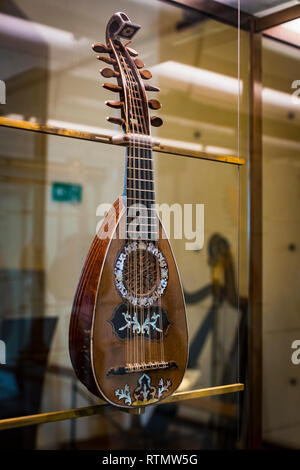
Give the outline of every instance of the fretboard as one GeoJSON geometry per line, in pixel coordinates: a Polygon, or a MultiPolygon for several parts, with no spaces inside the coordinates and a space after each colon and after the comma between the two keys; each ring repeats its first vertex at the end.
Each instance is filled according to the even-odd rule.
{"type": "Polygon", "coordinates": [[[149,240],[157,239],[157,232],[156,219],[154,207],[155,202],[154,175],[152,160],[152,149],[139,146],[127,149],[127,158],[126,177],[125,192],[127,204],[127,232],[128,238],[134,239],[149,240]],[[135,214],[138,219],[139,225],[137,226],[133,223],[134,218],[131,216],[135,214]],[[141,211],[136,212],[132,207],[136,207],[141,208],[141,211]]]}

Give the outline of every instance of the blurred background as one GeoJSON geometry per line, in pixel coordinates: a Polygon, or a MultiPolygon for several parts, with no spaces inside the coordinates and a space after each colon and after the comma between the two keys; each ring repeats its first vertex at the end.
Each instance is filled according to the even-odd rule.
{"type": "MultiPolygon", "coordinates": [[[[2,0],[0,16],[0,78],[6,84],[6,103],[0,105],[2,117],[109,135],[119,130],[104,119],[112,113],[103,103],[113,95],[101,87],[100,64],[91,48],[93,42],[104,42],[106,24],[113,13],[123,11],[142,28],[132,44],[154,76],[150,83],[159,86],[164,126],[152,132],[166,145],[175,145],[183,149],[245,158],[246,164],[241,166],[159,153],[154,154],[157,203],[204,204],[204,248],[187,251],[184,240],[171,239],[186,297],[190,347],[190,358],[181,391],[247,381],[248,271],[249,38],[247,32],[198,12],[157,0],[70,1],[66,0],[2,0]]],[[[99,221],[96,211],[99,203],[112,203],[123,191],[125,152],[120,147],[0,127],[0,294],[0,339],[6,342],[6,365],[0,365],[0,419],[96,404],[97,400],[75,379],[68,354],[68,327],[72,302],[82,266],[99,221]]],[[[300,367],[291,362],[291,343],[300,337],[299,292],[299,207],[300,105],[292,97],[292,81],[299,79],[300,47],[264,36],[263,46],[263,440],[266,447],[300,448],[300,367]]],[[[74,448],[104,449],[137,448],[204,449],[242,448],[246,446],[249,419],[246,393],[235,394],[151,407],[142,417],[116,411],[102,415],[1,432],[0,448],[51,449],[74,448]]],[[[298,2],[254,1],[241,1],[242,11],[262,16],[265,10],[298,2]]],[[[236,8],[238,1],[222,2],[236,8]]],[[[300,36],[300,25],[293,33],[300,36]]]]}

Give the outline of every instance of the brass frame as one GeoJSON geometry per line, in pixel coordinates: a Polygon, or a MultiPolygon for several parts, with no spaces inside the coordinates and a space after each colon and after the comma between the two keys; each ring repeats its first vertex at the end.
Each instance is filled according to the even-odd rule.
{"type": "Polygon", "coordinates": [[[250,55],[249,82],[249,167],[248,171],[249,177],[249,243],[248,247],[249,255],[249,307],[248,330],[248,392],[249,414],[248,445],[252,448],[260,448],[262,443],[262,274],[263,270],[262,253],[262,129],[262,34],[255,31],[255,23],[253,22],[249,37],[250,46],[249,51],[250,55]]]}
{"type": "MultiPolygon", "coordinates": [[[[251,34],[261,32],[263,35],[268,36],[267,30],[274,27],[297,18],[300,17],[300,5],[297,5],[283,9],[274,13],[260,17],[248,13],[241,10],[240,13],[240,22],[238,22],[238,10],[231,6],[221,3],[221,0],[159,0],[180,7],[196,11],[221,22],[238,28],[238,23],[240,23],[240,28],[247,31],[251,34]]],[[[288,44],[294,45],[294,44],[286,40],[288,44]]],[[[272,34],[271,39],[275,38],[272,34]]]]}
{"type": "Polygon", "coordinates": [[[260,18],[256,18],[255,23],[255,32],[263,32],[268,29],[279,25],[297,18],[300,17],[300,5],[296,5],[294,6],[260,18]]]}

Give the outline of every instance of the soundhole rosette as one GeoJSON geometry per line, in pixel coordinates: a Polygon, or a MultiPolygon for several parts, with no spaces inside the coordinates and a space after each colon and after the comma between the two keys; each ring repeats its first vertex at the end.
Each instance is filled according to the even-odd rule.
{"type": "Polygon", "coordinates": [[[134,306],[143,307],[149,307],[156,303],[165,292],[168,282],[168,266],[165,257],[155,244],[151,242],[137,241],[133,241],[125,244],[118,254],[114,268],[114,276],[116,288],[121,297],[134,306]]]}

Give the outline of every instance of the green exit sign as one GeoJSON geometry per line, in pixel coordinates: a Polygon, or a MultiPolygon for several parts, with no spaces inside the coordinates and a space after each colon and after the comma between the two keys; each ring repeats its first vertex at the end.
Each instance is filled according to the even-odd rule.
{"type": "Polygon", "coordinates": [[[59,202],[80,203],[82,200],[82,187],[80,184],[76,184],[60,182],[53,182],[52,185],[52,200],[59,202]]]}

